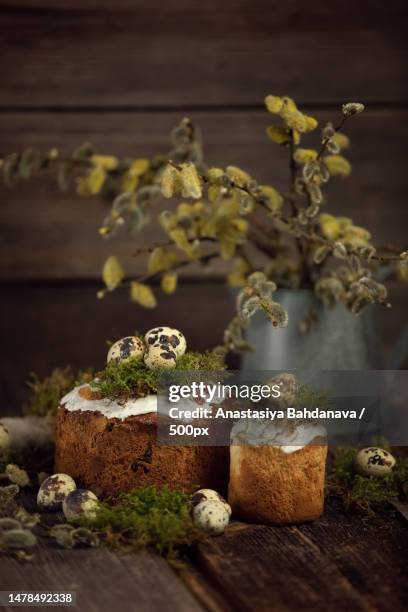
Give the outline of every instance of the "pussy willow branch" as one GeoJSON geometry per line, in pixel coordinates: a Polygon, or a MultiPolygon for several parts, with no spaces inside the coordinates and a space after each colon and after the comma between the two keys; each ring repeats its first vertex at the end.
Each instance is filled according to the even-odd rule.
{"type": "Polygon", "coordinates": [[[192,260],[185,260],[178,262],[165,271],[161,270],[150,274],[144,275],[136,279],[139,282],[147,282],[152,280],[159,276],[165,272],[171,272],[195,263],[200,263],[205,264],[212,260],[216,258],[220,258],[221,256],[219,252],[212,253],[206,254],[192,260]]]}
{"type": "Polygon", "coordinates": [[[252,271],[256,271],[256,266],[252,263],[243,245],[239,245],[236,247],[236,251],[241,258],[242,258],[252,271]]]}
{"type": "MultiPolygon", "coordinates": [[[[39,165],[38,169],[40,170],[52,164],[65,163],[71,163],[75,166],[87,168],[91,168],[94,165],[90,159],[84,158],[79,158],[63,156],[63,157],[59,155],[58,151],[55,150],[54,154],[52,149],[51,151],[39,160],[39,165]]],[[[1,168],[9,155],[0,155],[0,168],[1,168]]],[[[21,153],[17,153],[17,159],[21,157],[21,153]]]]}
{"type": "Polygon", "coordinates": [[[249,233],[248,238],[253,245],[263,254],[269,257],[276,257],[277,253],[275,248],[270,243],[271,238],[264,234],[262,237],[256,235],[254,229],[255,228],[251,228],[249,233]]]}
{"type": "MultiPolygon", "coordinates": [[[[305,282],[310,281],[311,273],[312,275],[313,264],[310,265],[307,258],[307,244],[305,241],[308,235],[306,231],[303,236],[296,241],[299,247],[302,257],[301,261],[302,263],[302,275],[305,282]]],[[[323,141],[320,149],[317,155],[317,161],[319,161],[327,149],[328,144],[330,140],[330,137],[326,137],[323,141]]],[[[341,119],[337,126],[334,129],[334,134],[340,131],[348,117],[343,114],[341,119]]],[[[307,192],[308,206],[312,205],[310,194],[307,192]]],[[[293,157],[293,162],[295,169],[295,179],[296,177],[296,163],[293,157]]],[[[310,227],[310,221],[308,221],[307,226],[310,227]]],[[[293,131],[292,133],[292,143],[293,141],[293,131]]]]}
{"type": "Polygon", "coordinates": [[[187,266],[194,263],[200,262],[204,264],[212,260],[212,259],[219,258],[220,254],[217,252],[204,255],[196,259],[192,260],[184,260],[165,270],[158,271],[154,273],[149,274],[140,276],[132,280],[122,282],[117,288],[119,289],[130,288],[133,281],[143,283],[148,282],[154,279],[159,276],[165,272],[171,272],[187,266]]]}
{"type": "MultiPolygon", "coordinates": [[[[289,202],[291,215],[295,217],[297,210],[297,198],[295,188],[295,182],[296,182],[298,166],[294,157],[295,152],[294,131],[290,129],[289,152],[290,183],[288,200],[289,202]]],[[[299,237],[300,238],[295,237],[294,241],[297,257],[301,265],[301,275],[305,284],[309,283],[310,272],[307,259],[307,246],[303,238],[299,237]]]]}
{"type": "MultiPolygon", "coordinates": [[[[74,167],[79,169],[90,170],[96,167],[95,163],[89,158],[77,158],[73,156],[60,155],[59,151],[52,149],[42,157],[39,152],[40,158],[36,170],[39,171],[47,169],[52,165],[55,166],[63,164],[70,164],[74,167]]],[[[132,160],[124,158],[118,158],[118,165],[113,169],[105,169],[106,174],[115,176],[125,171],[130,167],[132,160]]],[[[9,155],[0,155],[0,170],[9,155]]],[[[17,153],[17,159],[21,157],[21,153],[17,153]]],[[[97,153],[97,156],[104,156],[106,155],[97,153]]],[[[163,165],[167,162],[161,162],[160,166],[163,165]]]]}
{"type": "MultiPolygon", "coordinates": [[[[323,141],[320,149],[317,155],[317,160],[320,160],[322,155],[323,155],[327,148],[327,146],[330,140],[330,137],[326,137],[323,141]]],[[[334,133],[336,133],[340,131],[345,123],[349,117],[349,116],[343,114],[341,120],[338,125],[334,128],[334,133]]]]}
{"type": "MultiPolygon", "coordinates": [[[[309,241],[316,241],[329,246],[333,246],[332,242],[319,235],[314,232],[308,233],[305,231],[299,229],[300,235],[309,241]]],[[[247,189],[242,187],[239,188],[255,200],[257,204],[261,206],[268,214],[268,216],[273,226],[274,223],[274,219],[268,206],[264,203],[262,199],[258,198],[247,189]]],[[[377,255],[373,255],[369,259],[381,262],[401,261],[399,256],[395,256],[386,257],[377,255]]],[[[345,121],[349,117],[343,117],[343,119],[335,129],[336,131],[340,130],[345,121]]],[[[356,250],[352,249],[351,253],[361,257],[361,253],[356,250]]],[[[288,219],[283,216],[278,218],[288,223],[288,219]]],[[[280,232],[285,231],[281,226],[275,228],[280,232]]],[[[231,180],[231,188],[237,187],[231,180]]],[[[288,235],[293,235],[289,230],[285,230],[288,235]]],[[[204,176],[203,178],[204,182],[208,182],[204,176]]]]}
{"type": "MultiPolygon", "coordinates": [[[[154,247],[149,247],[137,249],[132,255],[134,257],[150,254],[157,248],[167,248],[176,246],[173,241],[167,241],[167,242],[155,245],[154,247]]],[[[256,271],[256,267],[251,260],[243,245],[238,245],[236,249],[237,254],[245,261],[252,271],[256,271]]],[[[206,242],[213,243],[218,241],[216,237],[202,236],[200,237],[187,239],[190,244],[198,240],[201,242],[206,242]]],[[[250,241],[257,249],[266,254],[271,255],[253,238],[247,237],[250,241]]],[[[187,263],[193,263],[197,261],[197,259],[192,260],[186,260],[186,262],[181,262],[181,265],[187,265],[187,263]]],[[[208,254],[203,254],[202,259],[208,258],[208,254]]],[[[217,254],[211,254],[211,258],[217,254]]],[[[159,274],[165,271],[163,271],[156,273],[159,274]]]]}
{"type": "MultiPolygon", "coordinates": [[[[302,236],[312,241],[318,242],[322,245],[333,247],[333,243],[329,240],[318,234],[314,232],[308,233],[299,229],[298,230],[302,236]]],[[[375,254],[370,256],[369,260],[373,260],[384,263],[395,261],[402,261],[400,256],[392,256],[386,257],[375,254]]],[[[349,254],[353,254],[359,257],[362,257],[361,253],[358,250],[352,249],[349,254]]]]}
{"type": "MultiPolygon", "coordinates": [[[[333,246],[333,244],[330,240],[326,239],[322,236],[314,232],[309,233],[299,228],[297,230],[300,235],[306,239],[312,242],[318,242],[325,245],[329,246],[333,246]]],[[[377,261],[384,262],[401,261],[400,255],[386,257],[377,255],[373,255],[369,258],[377,261]]],[[[269,214],[273,226],[274,221],[274,217],[270,215],[270,211],[266,205],[261,201],[256,202],[265,209],[269,214]]],[[[277,226],[276,229],[278,232],[286,231],[287,234],[292,235],[289,230],[284,230],[281,226],[277,226]]],[[[361,253],[356,250],[352,249],[351,253],[361,257],[361,253]]],[[[278,218],[286,222],[289,220],[283,216],[278,218]]]]}
{"type": "Polygon", "coordinates": [[[296,215],[296,199],[295,184],[297,172],[297,166],[296,162],[294,158],[295,149],[294,136],[293,130],[290,130],[289,149],[289,167],[290,171],[289,186],[289,190],[288,199],[292,215],[296,215]]]}
{"type": "MultiPolygon", "coordinates": [[[[146,254],[150,254],[157,248],[165,248],[177,246],[173,241],[170,240],[164,243],[158,244],[154,246],[144,248],[140,248],[133,252],[131,256],[135,257],[146,254]]],[[[191,244],[197,240],[207,242],[215,242],[218,240],[214,237],[202,236],[203,237],[191,238],[186,240],[191,244]]]]}

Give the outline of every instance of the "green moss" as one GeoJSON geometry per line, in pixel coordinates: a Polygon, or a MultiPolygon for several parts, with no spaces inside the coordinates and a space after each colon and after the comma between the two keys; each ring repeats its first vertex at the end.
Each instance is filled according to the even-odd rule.
{"type": "MultiPolygon", "coordinates": [[[[103,397],[125,400],[131,397],[143,397],[151,393],[157,393],[158,381],[161,373],[167,370],[150,370],[140,358],[130,358],[124,361],[118,362],[112,361],[106,366],[105,370],[97,374],[97,380],[92,382],[92,388],[103,397]]],[[[225,368],[222,356],[215,352],[186,352],[177,362],[176,371],[217,371],[225,368]]]]}
{"type": "Polygon", "coordinates": [[[28,401],[24,407],[25,414],[36,416],[45,416],[50,413],[55,414],[57,410],[60,400],[66,393],[70,391],[75,384],[81,384],[92,380],[92,371],[89,369],[81,371],[75,373],[70,366],[63,368],[57,368],[53,370],[51,374],[43,379],[39,378],[36,374],[32,373],[28,382],[31,393],[28,401]]]}
{"type": "Polygon", "coordinates": [[[181,371],[189,371],[196,370],[200,371],[213,372],[225,369],[224,357],[222,353],[215,351],[209,351],[202,353],[189,351],[179,358],[177,362],[176,370],[181,371]]]}
{"type": "Polygon", "coordinates": [[[356,474],[353,479],[351,488],[348,497],[348,504],[361,510],[368,512],[386,507],[390,503],[398,499],[399,494],[394,477],[392,474],[378,478],[372,477],[366,477],[356,474]]]}
{"type": "Polygon", "coordinates": [[[354,463],[358,450],[354,448],[335,448],[334,455],[332,473],[336,481],[347,486],[351,486],[354,475],[354,463]]]}
{"type": "Polygon", "coordinates": [[[97,374],[97,379],[92,382],[92,388],[103,397],[109,397],[113,399],[126,399],[132,397],[142,397],[157,392],[157,382],[159,371],[155,371],[148,368],[140,358],[130,358],[123,361],[117,362],[113,360],[108,363],[105,369],[97,374]]]}
{"type": "Polygon", "coordinates": [[[354,462],[358,449],[350,448],[339,448],[335,450],[332,469],[327,482],[327,493],[340,496],[343,500],[345,507],[349,509],[355,509],[369,514],[376,510],[388,508],[390,503],[398,499],[403,487],[404,483],[408,481],[408,458],[398,458],[396,465],[390,474],[379,477],[366,477],[355,473],[354,462]]]}
{"type": "Polygon", "coordinates": [[[150,547],[169,557],[176,557],[186,545],[191,545],[198,537],[198,533],[193,524],[190,513],[189,498],[187,494],[177,491],[171,491],[166,488],[159,490],[153,487],[146,487],[122,494],[113,502],[100,502],[95,518],[84,521],[84,525],[96,532],[106,545],[125,550],[132,550],[142,547],[150,547]]]}
{"type": "Polygon", "coordinates": [[[296,397],[293,403],[293,407],[305,408],[308,409],[323,408],[327,407],[329,402],[327,394],[317,391],[310,386],[302,383],[297,393],[296,397]]]}

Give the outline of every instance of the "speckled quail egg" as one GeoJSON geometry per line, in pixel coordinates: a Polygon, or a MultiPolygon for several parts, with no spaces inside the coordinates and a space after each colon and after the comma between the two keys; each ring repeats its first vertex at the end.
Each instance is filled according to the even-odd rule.
{"type": "Polygon", "coordinates": [[[88,518],[92,519],[98,505],[98,499],[94,493],[88,490],[82,489],[77,489],[71,492],[64,498],[62,506],[64,515],[68,522],[76,522],[81,518],[88,518]]]}
{"type": "Polygon", "coordinates": [[[214,500],[206,500],[201,502],[193,508],[193,520],[196,527],[204,531],[210,535],[219,535],[223,533],[229,522],[229,513],[226,508],[224,503],[214,500]]]}
{"type": "Polygon", "coordinates": [[[200,489],[194,493],[191,499],[191,504],[193,508],[204,501],[211,501],[209,500],[216,501],[224,505],[230,517],[232,512],[231,507],[228,503],[217,491],[210,489],[200,489]]]}
{"type": "Polygon", "coordinates": [[[145,334],[145,341],[148,347],[151,347],[155,345],[169,345],[176,354],[177,358],[181,357],[186,351],[187,345],[185,337],[179,330],[173,328],[162,326],[164,327],[157,327],[150,330],[145,334]]]}
{"type": "Polygon", "coordinates": [[[386,450],[376,447],[370,447],[360,450],[357,454],[355,460],[355,468],[358,473],[365,476],[382,476],[390,473],[396,462],[395,458],[386,450]]]}
{"type": "Polygon", "coordinates": [[[63,501],[69,493],[76,489],[76,484],[72,477],[63,473],[58,473],[48,477],[42,482],[37,495],[37,503],[40,508],[48,511],[52,511],[60,509],[63,501]]]}
{"type": "Polygon", "coordinates": [[[176,367],[176,363],[177,357],[175,352],[167,345],[154,345],[150,346],[148,351],[145,355],[144,360],[147,367],[151,369],[172,369],[176,367]]]}
{"type": "Polygon", "coordinates": [[[10,445],[10,435],[6,427],[1,423],[0,424],[0,451],[4,452],[8,450],[10,445]]]}
{"type": "Polygon", "coordinates": [[[111,346],[107,356],[107,363],[113,360],[119,362],[131,358],[142,358],[145,352],[145,347],[143,341],[139,337],[133,336],[128,336],[117,341],[111,346]]]}

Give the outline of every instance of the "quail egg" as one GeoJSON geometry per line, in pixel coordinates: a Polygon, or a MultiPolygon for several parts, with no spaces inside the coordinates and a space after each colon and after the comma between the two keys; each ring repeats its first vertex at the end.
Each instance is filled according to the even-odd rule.
{"type": "Polygon", "coordinates": [[[395,458],[386,450],[376,447],[369,447],[360,450],[357,454],[355,460],[355,468],[358,473],[365,476],[380,476],[388,474],[391,472],[396,462],[395,458]]]}
{"type": "Polygon", "coordinates": [[[68,522],[74,522],[83,517],[92,519],[98,505],[98,499],[95,494],[88,490],[82,489],[77,489],[71,492],[64,498],[62,506],[64,515],[68,522]]]}
{"type": "Polygon", "coordinates": [[[167,345],[162,344],[150,346],[148,351],[145,355],[144,360],[147,367],[151,369],[172,369],[176,367],[176,362],[177,358],[176,353],[167,345]]]}
{"type": "Polygon", "coordinates": [[[227,502],[217,491],[210,489],[200,489],[194,493],[192,497],[191,502],[193,508],[204,501],[216,501],[224,505],[230,517],[231,515],[231,506],[227,502]]]}
{"type": "Polygon", "coordinates": [[[193,520],[196,527],[211,535],[219,535],[223,533],[229,522],[229,513],[225,506],[225,504],[215,500],[205,500],[196,505],[193,509],[193,520]]]}
{"type": "Polygon", "coordinates": [[[162,326],[164,327],[157,327],[150,330],[145,334],[145,341],[148,347],[151,347],[155,345],[168,345],[176,354],[177,358],[181,357],[186,351],[187,346],[185,336],[179,330],[172,328],[162,326]]]}
{"type": "Polygon", "coordinates": [[[143,341],[139,337],[133,336],[128,336],[116,341],[110,348],[107,357],[107,363],[113,360],[117,362],[132,358],[142,358],[145,352],[145,347],[143,341]]]}
{"type": "Polygon", "coordinates": [[[42,483],[39,489],[37,497],[37,503],[40,508],[49,511],[59,510],[63,501],[69,493],[76,489],[76,484],[72,477],[63,473],[57,473],[46,478],[42,483]]]}

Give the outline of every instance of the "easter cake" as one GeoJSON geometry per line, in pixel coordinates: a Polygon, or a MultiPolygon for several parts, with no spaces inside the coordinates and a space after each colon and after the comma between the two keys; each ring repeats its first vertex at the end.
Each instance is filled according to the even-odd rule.
{"type": "Polygon", "coordinates": [[[138,487],[150,485],[188,490],[199,487],[213,488],[224,491],[228,477],[228,450],[223,447],[195,446],[159,446],[156,441],[157,427],[157,395],[156,378],[160,370],[182,368],[201,369],[209,369],[208,365],[221,367],[220,357],[212,353],[186,353],[186,339],[180,331],[166,327],[156,327],[148,332],[143,339],[135,336],[123,338],[111,346],[108,355],[106,369],[98,375],[92,383],[76,387],[61,399],[56,421],[56,443],[55,466],[57,472],[68,474],[82,485],[100,495],[112,495],[138,487]]]}
{"type": "Polygon", "coordinates": [[[325,469],[327,450],[326,434],[322,426],[311,423],[278,425],[272,422],[260,432],[255,423],[241,423],[236,424],[232,430],[229,490],[228,499],[235,515],[252,522],[279,524],[300,523],[318,518],[323,513],[325,469]]]}

